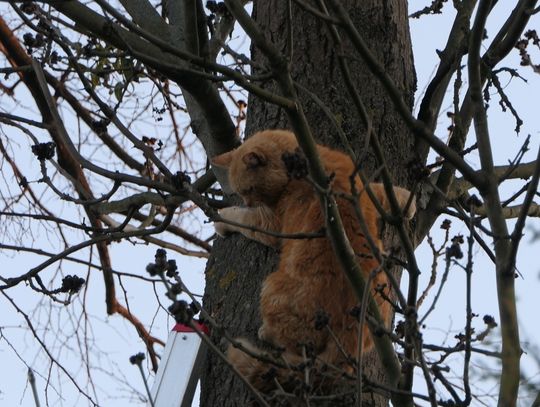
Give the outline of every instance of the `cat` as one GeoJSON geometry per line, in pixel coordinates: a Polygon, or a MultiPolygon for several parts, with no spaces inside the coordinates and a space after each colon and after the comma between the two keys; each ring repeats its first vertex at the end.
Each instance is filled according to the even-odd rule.
{"type": "MultiPolygon", "coordinates": [[[[215,157],[211,161],[216,166],[227,168],[231,187],[243,200],[247,207],[231,207],[220,210],[220,215],[224,220],[252,227],[246,228],[224,222],[215,222],[216,233],[223,236],[233,232],[238,232],[249,238],[280,250],[278,268],[263,281],[260,297],[260,310],[262,325],[258,332],[260,339],[284,351],[281,358],[291,365],[297,365],[304,360],[305,345],[309,344],[310,351],[316,353],[318,361],[352,371],[347,354],[354,358],[358,357],[358,319],[351,312],[359,302],[326,237],[320,237],[325,221],[318,195],[310,181],[305,177],[294,177],[288,170],[283,156],[299,150],[294,133],[283,130],[265,130],[255,134],[236,149],[215,157]],[[299,239],[280,238],[279,234],[285,235],[300,233],[318,237],[299,239]],[[321,315],[328,328],[320,326],[321,315]],[[266,235],[261,230],[275,233],[266,235]],[[338,339],[338,344],[329,331],[338,339]]],[[[331,177],[331,187],[334,192],[346,233],[358,257],[358,262],[366,279],[372,272],[371,291],[378,305],[385,325],[389,327],[391,316],[391,305],[375,289],[383,290],[388,294],[389,286],[385,272],[379,270],[379,263],[373,255],[362,232],[352,203],[342,195],[351,195],[351,176],[356,168],[347,154],[318,145],[317,149],[327,174],[331,177]]],[[[273,380],[264,379],[271,365],[261,362],[231,345],[227,352],[229,361],[258,389],[265,391],[273,388],[273,380]]],[[[360,194],[358,203],[371,238],[379,250],[382,248],[377,229],[379,215],[363,187],[360,178],[355,176],[355,188],[360,194]]],[[[394,192],[401,207],[407,210],[405,216],[410,219],[415,213],[415,205],[407,190],[395,186],[394,192]]],[[[386,211],[390,207],[382,184],[370,184],[371,189],[386,211]]],[[[365,325],[362,340],[362,352],[369,351],[373,345],[371,334],[365,325]]],[[[254,351],[258,348],[241,338],[243,346],[254,351]]]]}

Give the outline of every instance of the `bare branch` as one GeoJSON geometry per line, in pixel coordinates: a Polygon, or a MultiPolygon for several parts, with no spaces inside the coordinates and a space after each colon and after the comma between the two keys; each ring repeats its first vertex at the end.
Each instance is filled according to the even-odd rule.
{"type": "Polygon", "coordinates": [[[472,31],[470,42],[468,67],[469,71],[470,91],[474,112],[474,122],[477,139],[481,165],[486,174],[488,182],[479,189],[485,201],[488,219],[495,237],[495,250],[498,260],[496,267],[499,311],[501,321],[503,365],[500,381],[499,400],[499,406],[511,405],[516,398],[519,385],[519,364],[520,352],[519,332],[515,299],[513,267],[511,263],[507,226],[503,216],[496,180],[493,174],[493,161],[485,109],[482,103],[481,85],[482,83],[480,57],[479,53],[483,35],[485,23],[491,6],[491,0],[481,0],[472,31]]]}

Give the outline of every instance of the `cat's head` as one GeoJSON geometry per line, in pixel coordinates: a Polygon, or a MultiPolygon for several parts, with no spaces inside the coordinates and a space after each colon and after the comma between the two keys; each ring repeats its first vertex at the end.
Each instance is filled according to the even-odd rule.
{"type": "Polygon", "coordinates": [[[291,132],[276,130],[268,130],[257,133],[245,141],[241,146],[236,149],[212,158],[212,164],[228,169],[230,186],[244,201],[247,206],[274,205],[279,199],[290,180],[282,158],[283,153],[294,150],[297,146],[296,139],[291,132]]]}

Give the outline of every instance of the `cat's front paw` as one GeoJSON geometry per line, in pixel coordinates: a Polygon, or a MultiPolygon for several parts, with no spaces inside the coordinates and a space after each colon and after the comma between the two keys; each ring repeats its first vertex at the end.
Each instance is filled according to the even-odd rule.
{"type": "Polygon", "coordinates": [[[220,222],[216,222],[214,223],[215,231],[218,235],[223,237],[230,233],[230,232],[227,227],[228,226],[226,223],[220,222]]]}
{"type": "Polygon", "coordinates": [[[281,350],[284,351],[285,349],[284,347],[280,346],[274,335],[271,334],[268,329],[264,328],[267,327],[263,322],[263,325],[259,328],[258,332],[258,336],[259,340],[277,350],[281,350]]]}
{"type": "Polygon", "coordinates": [[[260,327],[258,331],[258,335],[257,335],[259,339],[264,341],[266,340],[264,332],[264,325],[260,327]]]}
{"type": "MultiPolygon", "coordinates": [[[[217,210],[221,219],[225,220],[223,221],[241,222],[241,212],[243,208],[239,207],[228,207],[217,210]]],[[[226,222],[216,221],[214,225],[216,233],[221,236],[225,236],[237,230],[233,225],[226,222]]]]}
{"type": "Polygon", "coordinates": [[[258,338],[263,341],[270,344],[273,344],[274,340],[273,342],[272,334],[271,336],[268,329],[266,329],[266,325],[263,323],[259,329],[258,332],[258,338]]]}

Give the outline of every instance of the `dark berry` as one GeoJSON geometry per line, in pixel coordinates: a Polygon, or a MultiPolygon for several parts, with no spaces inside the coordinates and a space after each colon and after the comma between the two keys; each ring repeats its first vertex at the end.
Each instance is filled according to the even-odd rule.
{"type": "Polygon", "coordinates": [[[61,292],[77,293],[82,287],[84,285],[85,281],[84,279],[79,277],[75,275],[66,275],[62,280],[62,285],[60,289],[61,292]]]}
{"type": "Polygon", "coordinates": [[[51,159],[54,157],[56,145],[52,142],[49,142],[45,143],[40,143],[32,146],[31,149],[33,154],[41,161],[51,159]]]}
{"type": "Polygon", "coordinates": [[[286,170],[289,177],[293,179],[300,179],[304,178],[308,175],[308,171],[307,162],[301,151],[297,148],[294,152],[286,152],[282,154],[282,159],[285,165],[286,170]]]}

